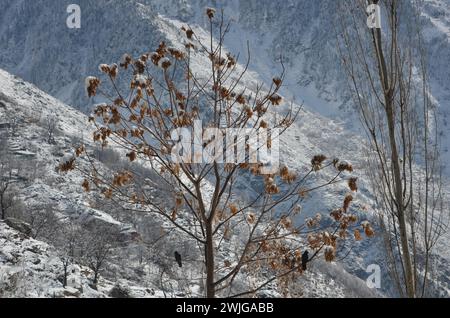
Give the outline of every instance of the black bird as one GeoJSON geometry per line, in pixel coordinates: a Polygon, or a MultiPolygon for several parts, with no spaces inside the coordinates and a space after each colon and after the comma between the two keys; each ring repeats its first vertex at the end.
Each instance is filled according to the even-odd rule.
{"type": "Polygon", "coordinates": [[[182,259],[180,254],[176,251],[174,253],[175,259],[181,269],[182,266],[182,259]]]}
{"type": "Polygon", "coordinates": [[[305,271],[306,271],[307,267],[307,263],[309,260],[309,252],[306,250],[302,255],[302,270],[305,271]]]}

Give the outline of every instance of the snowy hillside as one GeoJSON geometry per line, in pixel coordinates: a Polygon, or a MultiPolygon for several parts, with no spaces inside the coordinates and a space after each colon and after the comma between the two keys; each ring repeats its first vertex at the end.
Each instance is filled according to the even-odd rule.
{"type": "Polygon", "coordinates": [[[130,297],[163,297],[162,292],[138,286],[130,286],[126,280],[116,282],[102,279],[95,290],[90,285],[90,271],[87,267],[74,264],[69,267],[68,284],[64,289],[61,282],[62,261],[56,250],[51,246],[39,241],[32,239],[0,222],[0,243],[2,247],[0,254],[0,294],[2,298],[11,297],[44,298],[99,298],[114,297],[114,291],[125,290],[130,297]]]}
{"type": "MultiPolygon", "coordinates": [[[[219,9],[223,8],[226,16],[234,21],[226,42],[232,52],[246,52],[246,45],[249,40],[251,50],[257,50],[257,54],[252,54],[250,69],[266,81],[271,80],[272,72],[279,65],[277,61],[281,55],[288,68],[287,77],[284,87],[284,95],[305,103],[309,109],[331,118],[346,120],[346,128],[351,128],[356,119],[346,93],[346,86],[335,47],[336,34],[332,32],[340,19],[337,1],[322,1],[297,0],[275,2],[267,0],[223,1],[198,0],[192,1],[177,0],[163,1],[158,0],[94,1],[83,0],[78,2],[82,10],[82,29],[68,29],[65,23],[68,0],[54,2],[50,10],[46,0],[30,1],[25,0],[15,1],[2,0],[0,16],[0,67],[33,83],[51,95],[86,112],[92,104],[83,93],[83,79],[97,70],[98,62],[117,60],[125,53],[138,54],[156,46],[161,41],[169,37],[161,28],[166,18],[204,28],[207,22],[202,9],[210,5],[219,9]]],[[[443,134],[450,135],[448,102],[450,95],[448,59],[450,52],[448,0],[428,0],[423,2],[422,13],[433,94],[440,108],[443,134]]],[[[443,149],[447,155],[450,150],[448,138],[443,139],[443,149]]]]}
{"type": "MultiPolygon", "coordinates": [[[[145,243],[168,226],[162,220],[152,223],[150,218],[137,219],[88,193],[81,186],[84,177],[76,173],[63,176],[54,169],[73,152],[74,144],[87,143],[103,171],[111,171],[119,154],[103,154],[92,141],[93,128],[84,113],[91,113],[92,105],[102,100],[88,99],[84,90],[84,78],[89,75],[98,75],[98,63],[117,63],[124,53],[136,55],[153,50],[162,40],[175,46],[183,42],[182,26],[189,24],[198,36],[208,38],[207,21],[203,11],[206,6],[214,6],[235,22],[225,43],[227,49],[235,53],[242,52],[241,64],[245,58],[247,40],[252,52],[249,71],[244,79],[246,85],[253,88],[258,81],[269,83],[279,69],[279,58],[281,54],[288,70],[282,94],[291,103],[304,106],[298,120],[281,139],[282,162],[301,174],[309,165],[313,156],[320,154],[351,161],[360,186],[352,209],[361,219],[373,220],[376,214],[374,197],[369,190],[370,181],[364,174],[367,152],[357,115],[349,101],[343,74],[334,44],[337,5],[335,1],[288,0],[284,1],[258,0],[126,0],[77,0],[82,10],[82,27],[78,30],[66,28],[66,8],[70,0],[53,1],[43,0],[0,0],[0,67],[7,71],[0,70],[0,131],[9,134],[8,151],[16,161],[35,168],[17,178],[18,195],[28,211],[35,210],[45,204],[51,207],[57,223],[66,224],[73,221],[111,227],[115,234],[125,238],[120,246],[114,247],[114,255],[107,265],[114,274],[103,274],[98,291],[90,289],[88,279],[94,274],[81,264],[74,264],[77,284],[75,290],[64,291],[58,277],[61,271],[58,247],[51,246],[46,237],[36,237],[37,241],[21,234],[4,223],[0,223],[0,253],[0,292],[5,289],[5,296],[11,296],[11,281],[32,282],[28,296],[45,296],[108,297],[117,280],[124,285],[132,297],[199,296],[202,286],[188,285],[182,279],[190,269],[179,270],[173,266],[173,249],[177,247],[189,252],[191,248],[175,235],[168,235],[174,241],[161,252],[145,243]],[[47,142],[49,120],[56,123],[55,142],[47,142]]],[[[316,262],[311,273],[302,278],[299,296],[322,297],[351,297],[396,296],[383,252],[383,237],[377,237],[369,241],[347,243],[339,250],[337,263],[316,262]],[[381,290],[373,291],[365,285],[367,267],[371,264],[380,264],[383,278],[381,290]]],[[[450,160],[450,127],[447,121],[450,115],[450,0],[424,0],[422,14],[429,57],[431,80],[434,100],[441,113],[444,162],[450,160]]],[[[317,192],[306,201],[298,222],[319,213],[329,218],[329,212],[341,204],[334,194],[345,195],[348,187],[342,184],[317,192]]],[[[439,243],[439,256],[432,261],[435,268],[442,268],[433,278],[437,296],[450,296],[449,266],[450,262],[449,233],[439,243]]],[[[196,74],[204,74],[208,62],[194,55],[192,68],[196,74]]],[[[253,184],[243,182],[242,193],[251,193],[253,184]]],[[[280,296],[272,285],[263,295],[280,296]]],[[[317,175],[317,181],[325,180],[331,175],[317,175]]],[[[223,259],[231,251],[221,251],[223,259]]],[[[450,192],[447,181],[444,192],[450,192]]]]}
{"type": "MultiPolygon", "coordinates": [[[[54,169],[72,150],[75,142],[82,140],[95,149],[91,141],[91,127],[86,116],[42,92],[32,85],[3,71],[0,71],[0,115],[1,123],[10,123],[13,114],[17,121],[14,133],[9,140],[8,147],[14,160],[27,166],[37,166],[34,173],[20,172],[15,183],[18,197],[22,199],[29,214],[43,204],[48,204],[57,218],[53,226],[62,226],[68,222],[95,224],[95,226],[109,225],[125,238],[125,243],[116,248],[116,258],[109,260],[108,268],[118,271],[113,274],[102,274],[97,291],[91,288],[90,283],[93,273],[88,267],[74,263],[70,266],[69,284],[66,289],[62,288],[61,279],[63,254],[56,248],[38,240],[49,240],[44,234],[37,236],[37,241],[29,237],[30,233],[25,234],[13,229],[3,222],[0,222],[0,290],[3,296],[68,297],[109,297],[116,285],[128,291],[130,297],[153,297],[197,295],[194,287],[180,285],[179,277],[184,274],[174,269],[174,263],[171,259],[171,246],[167,247],[169,253],[154,250],[144,244],[129,238],[128,233],[133,237],[139,237],[144,240],[160,224],[152,218],[153,225],[140,224],[135,227],[125,221],[133,219],[95,202],[93,195],[86,194],[81,188],[82,177],[75,173],[62,176],[54,169]],[[45,119],[52,114],[58,118],[58,131],[55,135],[55,143],[47,144],[46,137],[45,119]],[[167,271],[165,285],[160,285],[159,277],[162,270],[167,271]]],[[[319,261],[313,267],[310,273],[304,277],[300,283],[299,294],[308,297],[370,297],[377,294],[367,288],[364,281],[346,273],[342,266],[319,261]]],[[[309,155],[319,150],[318,145],[312,145],[315,136],[310,136],[311,143],[303,146],[310,149],[305,151],[303,160],[307,161],[309,155]]],[[[267,289],[267,293],[276,297],[277,292],[267,289]]],[[[174,238],[173,246],[184,244],[174,238]]],[[[319,209],[318,202],[310,204],[319,209]]],[[[225,250],[223,258],[231,252],[225,250]]],[[[311,207],[311,213],[318,212],[311,207]]],[[[300,156],[292,155],[300,160],[300,156]]]]}
{"type": "MultiPolygon", "coordinates": [[[[336,50],[334,30],[339,20],[338,2],[325,0],[318,1],[300,0],[281,1],[259,0],[245,0],[221,1],[199,0],[192,1],[178,0],[163,1],[157,0],[97,1],[81,0],[77,2],[82,9],[82,29],[68,29],[66,24],[68,0],[58,1],[48,7],[48,0],[22,0],[16,1],[0,0],[0,67],[29,81],[53,96],[89,114],[92,103],[83,92],[84,78],[96,71],[99,61],[117,61],[124,53],[139,54],[171,37],[160,27],[166,24],[166,18],[204,28],[207,22],[202,10],[208,5],[224,10],[225,15],[234,21],[226,42],[232,52],[246,52],[247,40],[257,53],[252,55],[250,70],[266,81],[270,81],[274,69],[278,68],[280,55],[289,69],[283,91],[285,96],[305,104],[307,108],[330,118],[337,118],[346,122],[346,128],[358,131],[359,127],[354,110],[348,100],[347,88],[336,50]]],[[[448,0],[425,0],[421,6],[433,94],[440,113],[443,152],[446,159],[450,159],[450,139],[444,137],[450,135],[448,100],[450,96],[449,76],[450,42],[448,0]]],[[[449,166],[446,174],[450,175],[449,166]]]]}
{"type": "MultiPolygon", "coordinates": [[[[339,106],[343,106],[338,93],[344,86],[334,44],[335,34],[331,31],[339,18],[337,1],[323,1],[293,0],[276,2],[267,0],[240,0],[224,1],[197,0],[193,1],[179,0],[163,1],[159,0],[95,1],[82,0],[77,2],[82,9],[82,28],[78,30],[68,29],[65,23],[67,6],[72,2],[64,0],[53,4],[51,11],[45,0],[31,1],[24,0],[14,1],[2,0],[0,34],[2,53],[0,57],[0,66],[34,83],[44,90],[70,104],[85,109],[86,99],[82,99],[82,81],[77,74],[88,75],[98,68],[95,61],[119,59],[124,52],[138,53],[156,45],[164,38],[159,27],[162,16],[202,27],[206,26],[207,21],[203,14],[204,7],[209,6],[224,9],[225,15],[234,21],[227,43],[232,51],[244,52],[247,41],[258,54],[253,54],[251,68],[269,81],[276,59],[282,55],[289,67],[287,89],[288,95],[295,96],[300,100],[311,101],[313,109],[330,113],[329,105],[335,116],[339,106]]],[[[445,62],[449,57],[449,0],[425,0],[422,9],[423,22],[426,27],[430,73],[435,84],[441,86],[442,99],[449,96],[448,66],[445,62]]]]}

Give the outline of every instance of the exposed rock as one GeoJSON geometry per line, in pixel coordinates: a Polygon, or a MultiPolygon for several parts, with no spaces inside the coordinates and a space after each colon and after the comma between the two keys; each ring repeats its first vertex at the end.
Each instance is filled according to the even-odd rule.
{"type": "Polygon", "coordinates": [[[28,236],[30,236],[32,233],[32,229],[30,225],[29,224],[18,219],[12,218],[7,218],[5,221],[6,224],[12,228],[28,236]]]}
{"type": "Polygon", "coordinates": [[[80,291],[74,288],[70,287],[66,287],[64,291],[64,296],[67,297],[76,297],[76,298],[80,297],[81,293],[80,291]]]}
{"type": "Polygon", "coordinates": [[[36,156],[36,154],[32,152],[25,150],[18,150],[20,151],[15,151],[14,154],[18,156],[20,156],[26,158],[35,158],[36,156]]]}
{"type": "Polygon", "coordinates": [[[109,296],[113,298],[130,298],[130,292],[127,286],[117,283],[111,290],[109,293],[109,296]]]}

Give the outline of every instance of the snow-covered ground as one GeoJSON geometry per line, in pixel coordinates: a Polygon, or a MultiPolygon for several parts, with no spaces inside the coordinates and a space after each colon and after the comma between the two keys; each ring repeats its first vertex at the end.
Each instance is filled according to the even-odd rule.
{"type": "MultiPolygon", "coordinates": [[[[282,53],[288,70],[283,94],[288,100],[304,107],[298,122],[284,135],[281,142],[282,160],[291,168],[301,173],[314,155],[321,154],[351,161],[359,178],[359,190],[353,208],[362,218],[372,218],[375,204],[369,189],[369,181],[363,176],[366,150],[355,114],[341,93],[344,83],[331,42],[334,36],[330,31],[333,21],[329,15],[335,4],[331,1],[314,1],[228,0],[215,2],[214,6],[225,8],[225,14],[235,21],[226,42],[227,49],[233,52],[246,52],[247,40],[252,50],[250,70],[244,81],[250,87],[259,81],[268,82],[279,71],[278,56],[282,53]]],[[[154,49],[161,39],[176,44],[183,38],[179,28],[187,23],[201,36],[207,37],[204,9],[211,1],[158,0],[126,1],[79,1],[82,8],[82,28],[78,30],[67,30],[64,17],[56,19],[44,0],[32,1],[19,0],[13,2],[1,1],[0,26],[0,67],[25,78],[60,99],[87,112],[91,103],[86,99],[83,89],[84,76],[97,74],[97,64],[117,62],[123,53],[139,54],[154,49]],[[45,32],[50,28],[56,32],[45,32]]],[[[31,158],[39,163],[46,176],[34,179],[32,183],[20,189],[20,195],[29,206],[45,202],[55,204],[60,217],[69,219],[98,220],[124,229],[133,226],[94,206],[92,197],[82,191],[81,185],[83,178],[75,173],[62,177],[54,170],[62,158],[73,150],[74,143],[80,140],[90,143],[92,132],[86,116],[20,79],[0,70],[0,100],[7,108],[0,108],[0,124],[12,116],[19,118],[19,134],[11,139],[9,149],[18,159],[31,158]],[[44,142],[45,129],[41,121],[50,116],[58,117],[58,133],[56,146],[44,142]]],[[[380,295],[393,295],[382,253],[382,237],[373,240],[361,242],[343,248],[340,253],[348,256],[336,264],[316,263],[311,274],[304,277],[303,296],[322,297],[362,297],[375,295],[365,284],[367,266],[374,263],[381,265],[384,281],[380,295]]],[[[426,0],[422,17],[427,20],[426,39],[430,49],[431,77],[435,101],[440,108],[443,131],[444,158],[450,159],[450,127],[446,123],[449,111],[450,89],[450,72],[448,64],[450,51],[449,0],[426,0]]],[[[326,191],[319,191],[306,202],[301,217],[306,218],[319,212],[327,216],[332,209],[341,204],[334,194],[346,194],[346,185],[338,185],[326,191]]],[[[438,266],[445,269],[435,278],[441,285],[442,295],[450,295],[448,264],[450,260],[450,233],[440,241],[438,266]]],[[[22,237],[4,224],[0,224],[0,233],[5,232],[3,239],[9,251],[17,246],[18,255],[23,252],[22,243],[26,245],[33,240],[22,237]]],[[[133,281],[127,283],[139,290],[153,290],[156,296],[164,296],[157,286],[156,277],[160,267],[156,263],[145,269],[149,274],[143,287],[133,281]]],[[[10,256],[3,258],[0,249],[0,277],[10,277],[8,273],[36,271],[34,266],[25,267],[10,263],[10,256]]],[[[193,70],[200,75],[203,71],[206,61],[194,57],[193,70]]],[[[60,284],[48,268],[49,273],[45,285],[58,289],[60,284]]],[[[105,290],[94,293],[87,288],[87,296],[105,296],[112,283],[105,280],[105,290]]],[[[32,295],[43,296],[51,295],[39,291],[40,282],[36,281],[32,295]]],[[[165,296],[177,296],[187,292],[173,287],[165,296]]],[[[182,274],[174,271],[167,284],[177,286],[176,277],[182,274]]],[[[65,12],[66,1],[58,1],[54,10],[65,12]]],[[[250,184],[244,184],[246,191],[252,191],[250,184]]],[[[36,269],[45,274],[48,267],[36,269]]],[[[52,263],[48,256],[41,263],[52,263]]],[[[189,291],[195,296],[196,287],[189,291]]],[[[143,291],[142,297],[152,294],[143,291]]],[[[321,174],[317,179],[329,177],[321,174]]],[[[32,241],[41,246],[46,244],[32,241]]],[[[245,60],[245,53],[239,61],[245,60]]]]}

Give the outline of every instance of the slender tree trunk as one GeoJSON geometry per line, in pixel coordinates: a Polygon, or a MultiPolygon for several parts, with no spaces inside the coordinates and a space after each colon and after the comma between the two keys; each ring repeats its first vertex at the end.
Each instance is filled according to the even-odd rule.
{"type": "Polygon", "coordinates": [[[408,297],[413,298],[415,297],[415,291],[414,272],[412,266],[409,244],[406,219],[405,214],[405,209],[403,197],[403,186],[401,176],[401,168],[399,162],[399,158],[395,136],[395,118],[392,100],[388,100],[387,103],[386,108],[389,130],[391,153],[392,168],[394,176],[394,181],[395,189],[394,187],[396,201],[401,245],[402,247],[402,256],[405,268],[405,273],[406,289],[408,297]]]}
{"type": "Polygon", "coordinates": [[[212,222],[208,222],[206,225],[206,236],[205,253],[206,275],[206,294],[207,298],[215,298],[214,272],[215,263],[214,260],[214,254],[213,237],[212,222]]]}
{"type": "Polygon", "coordinates": [[[94,275],[93,284],[96,285],[97,285],[98,279],[98,270],[96,270],[94,271],[94,275]]]}
{"type": "MultiPolygon", "coordinates": [[[[382,42],[381,29],[374,30],[374,41],[379,67],[379,75],[382,86],[389,134],[389,141],[391,153],[391,161],[394,180],[394,194],[396,202],[397,216],[399,226],[400,238],[402,250],[402,257],[405,269],[405,276],[406,291],[409,298],[415,298],[415,288],[414,275],[409,248],[409,244],[406,219],[405,214],[405,208],[403,194],[403,187],[400,160],[396,138],[396,132],[395,128],[396,120],[395,115],[394,93],[391,87],[395,78],[390,78],[383,49],[382,42]]],[[[392,44],[397,46],[397,43],[392,44]]]]}
{"type": "Polygon", "coordinates": [[[63,285],[64,289],[67,285],[67,281],[68,271],[68,265],[66,262],[63,264],[64,270],[63,285]]]}
{"type": "Polygon", "coordinates": [[[3,202],[4,202],[4,196],[3,191],[0,196],[0,203],[1,215],[1,219],[4,220],[6,215],[5,216],[6,209],[3,202]]]}

